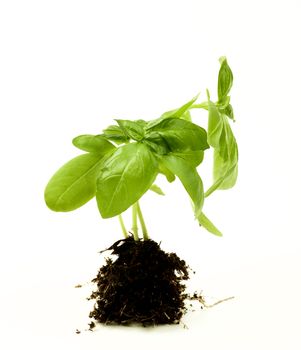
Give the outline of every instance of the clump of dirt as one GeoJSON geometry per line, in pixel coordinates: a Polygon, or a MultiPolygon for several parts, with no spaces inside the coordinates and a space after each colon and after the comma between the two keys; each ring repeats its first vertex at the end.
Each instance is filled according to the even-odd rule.
{"type": "Polygon", "coordinates": [[[98,322],[108,324],[122,324],[139,323],[145,326],[163,324],[171,324],[179,322],[185,310],[184,302],[187,297],[183,281],[189,279],[188,265],[174,253],[165,253],[154,240],[136,241],[131,237],[118,241],[108,249],[117,259],[107,258],[105,265],[101,267],[96,277],[91,281],[96,284],[97,288],[88,299],[95,299],[95,305],[89,316],[98,322]]]}

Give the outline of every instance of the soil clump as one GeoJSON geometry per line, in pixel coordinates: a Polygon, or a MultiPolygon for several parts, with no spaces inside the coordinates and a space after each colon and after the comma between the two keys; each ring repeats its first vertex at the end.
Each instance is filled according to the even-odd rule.
{"type": "Polygon", "coordinates": [[[108,324],[125,324],[138,323],[144,326],[179,323],[185,310],[184,302],[187,297],[184,281],[189,278],[188,265],[174,253],[166,253],[161,249],[159,244],[152,240],[136,241],[131,237],[118,241],[105,251],[111,251],[112,257],[106,258],[105,264],[100,268],[96,277],[92,280],[96,285],[96,289],[91,295],[89,299],[95,299],[95,305],[89,316],[97,322],[108,324]]]}

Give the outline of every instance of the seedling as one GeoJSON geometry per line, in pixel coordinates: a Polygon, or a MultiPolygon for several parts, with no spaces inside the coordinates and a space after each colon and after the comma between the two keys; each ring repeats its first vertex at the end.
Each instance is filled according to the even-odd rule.
{"type": "MultiPolygon", "coordinates": [[[[235,121],[229,94],[233,80],[232,72],[225,57],[221,57],[218,79],[217,102],[213,102],[208,91],[206,101],[198,102],[198,95],[179,108],[166,112],[158,118],[150,121],[115,119],[116,124],[108,126],[100,135],[81,135],[73,139],[73,145],[86,153],[75,157],[58,170],[50,180],[45,190],[45,200],[48,207],[55,211],[72,211],[82,206],[95,196],[100,214],[104,219],[118,216],[126,244],[131,250],[134,242],[142,242],[138,230],[138,222],[141,227],[144,241],[150,240],[139,202],[140,198],[150,189],[162,196],[163,192],[154,182],[159,174],[165,176],[168,182],[172,182],[178,177],[191,199],[195,218],[201,227],[218,236],[222,235],[215,225],[208,219],[203,210],[205,199],[217,190],[232,188],[236,182],[238,165],[238,150],[236,141],[230,126],[230,120],[235,121]],[[202,180],[197,170],[204,158],[204,154],[211,146],[214,150],[213,183],[205,192],[202,180]],[[192,122],[191,115],[192,109],[204,109],[208,111],[208,126],[206,130],[192,122]],[[128,208],[132,208],[132,234],[130,238],[121,216],[128,208]]],[[[118,255],[117,246],[112,245],[112,250],[118,255]]],[[[144,321],[132,316],[133,321],[144,321]]],[[[124,310],[120,314],[127,314],[124,310]]]]}

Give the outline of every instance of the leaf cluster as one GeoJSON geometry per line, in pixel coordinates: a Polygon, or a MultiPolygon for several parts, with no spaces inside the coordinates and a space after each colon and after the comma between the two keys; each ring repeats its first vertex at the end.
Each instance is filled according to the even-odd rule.
{"type": "Polygon", "coordinates": [[[55,211],[69,211],[77,209],[96,196],[99,212],[103,218],[110,218],[119,215],[132,206],[150,189],[162,196],[163,192],[154,182],[159,174],[165,176],[168,182],[173,182],[176,178],[180,180],[191,200],[195,216],[201,225],[214,234],[221,235],[221,233],[203,213],[204,198],[218,189],[226,189],[231,187],[236,183],[238,156],[237,144],[228,120],[234,118],[233,110],[230,101],[229,93],[232,86],[233,75],[225,57],[220,59],[221,66],[218,77],[218,101],[215,103],[210,100],[209,91],[206,102],[197,105],[198,95],[179,108],[164,113],[160,117],[150,121],[116,119],[114,125],[110,125],[98,135],[80,135],[73,139],[73,145],[85,153],[74,158],[64,165],[53,175],[45,189],[45,200],[48,207],[55,211]],[[212,186],[204,193],[203,183],[197,169],[204,159],[204,152],[210,147],[214,147],[214,180],[212,186]],[[192,122],[190,113],[193,108],[203,108],[208,110],[208,126],[207,130],[192,122]]]}

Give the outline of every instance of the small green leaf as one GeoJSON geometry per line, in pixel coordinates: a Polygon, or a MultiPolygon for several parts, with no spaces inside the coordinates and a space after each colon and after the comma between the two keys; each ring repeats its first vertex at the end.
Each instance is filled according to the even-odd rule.
{"type": "Polygon", "coordinates": [[[72,141],[73,145],[78,148],[82,150],[87,152],[98,153],[104,153],[108,151],[112,150],[116,147],[113,145],[102,136],[100,135],[82,135],[75,137],[72,141]]]}
{"type": "Polygon", "coordinates": [[[144,129],[141,125],[141,123],[129,120],[126,120],[116,119],[116,121],[120,127],[123,131],[125,135],[134,140],[139,141],[143,138],[145,131],[144,133],[144,129]]]}
{"type": "Polygon", "coordinates": [[[150,188],[150,190],[160,195],[165,195],[161,188],[155,184],[152,184],[150,188]]]}
{"type": "Polygon", "coordinates": [[[166,178],[169,183],[173,182],[174,180],[175,182],[175,175],[168,169],[163,165],[162,161],[160,161],[159,164],[159,173],[163,174],[166,178]]]}
{"type": "Polygon", "coordinates": [[[198,217],[201,213],[204,201],[203,183],[199,175],[194,167],[187,162],[181,158],[172,155],[162,156],[162,161],[165,166],[179,178],[190,197],[194,205],[195,216],[198,217]]]}
{"type": "Polygon", "coordinates": [[[227,189],[232,188],[235,184],[237,179],[238,171],[238,164],[234,164],[234,165],[228,168],[225,173],[215,180],[213,184],[205,193],[205,197],[207,197],[212,194],[215,190],[220,189],[227,189]]]}
{"type": "Polygon", "coordinates": [[[107,128],[103,130],[103,136],[109,140],[110,140],[116,143],[117,144],[127,143],[129,140],[129,138],[118,125],[112,125],[107,128]]]}
{"type": "Polygon", "coordinates": [[[202,226],[209,232],[217,236],[221,237],[222,235],[222,234],[211,221],[207,218],[203,212],[197,217],[197,218],[199,222],[200,226],[202,226]]]}
{"type": "Polygon", "coordinates": [[[46,187],[44,197],[45,195],[45,201],[48,207],[52,210],[65,212],[74,210],[80,207],[94,197],[96,190],[96,179],[103,162],[105,159],[111,152],[106,154],[108,155],[93,153],[83,154],[71,160],[59,169],[50,180],[46,187]]]}
{"type": "Polygon", "coordinates": [[[170,118],[181,118],[185,119],[189,116],[188,115],[187,113],[197,99],[199,95],[198,93],[198,95],[194,97],[188,102],[179,108],[163,113],[160,117],[149,122],[148,121],[147,128],[148,129],[152,128],[158,124],[163,120],[170,118]]]}
{"type": "Polygon", "coordinates": [[[236,140],[230,127],[226,119],[224,122],[225,124],[224,128],[225,132],[225,142],[220,149],[216,149],[214,153],[214,182],[221,181],[218,189],[227,189],[232,188],[235,184],[237,179],[238,169],[238,149],[236,140]]]}
{"type": "Polygon", "coordinates": [[[205,192],[205,197],[207,197],[211,194],[218,189],[228,189],[234,186],[236,182],[237,178],[238,170],[238,148],[237,143],[230,126],[228,120],[226,116],[219,114],[222,124],[222,131],[219,139],[217,144],[215,144],[213,170],[213,177],[214,181],[212,186],[205,192]]]}
{"type": "Polygon", "coordinates": [[[147,131],[146,138],[150,138],[154,135],[159,135],[166,143],[170,151],[178,151],[180,152],[188,150],[196,151],[199,150],[204,150],[208,148],[207,138],[207,134],[205,130],[199,126],[191,122],[181,119],[170,118],[161,121],[161,122],[147,131]]]}
{"type": "Polygon", "coordinates": [[[228,117],[234,121],[235,121],[235,119],[232,105],[231,104],[227,104],[229,105],[225,108],[224,113],[228,117]]]}
{"type": "Polygon", "coordinates": [[[221,57],[220,60],[221,65],[218,77],[218,98],[220,102],[224,97],[228,95],[231,89],[233,82],[233,75],[231,70],[227,62],[227,61],[226,57],[221,57]]]}
{"type": "Polygon", "coordinates": [[[162,155],[166,154],[170,152],[170,149],[167,142],[165,140],[160,134],[159,132],[152,132],[147,134],[146,135],[142,142],[149,146],[151,149],[151,150],[160,155],[162,155]]]}
{"type": "Polygon", "coordinates": [[[228,95],[224,96],[222,100],[217,102],[217,104],[216,104],[219,110],[222,112],[226,109],[229,104],[231,99],[230,96],[226,96],[228,95]]]}
{"type": "Polygon", "coordinates": [[[164,116],[168,118],[181,118],[190,108],[195,102],[198,99],[199,95],[200,94],[198,94],[189,101],[179,108],[171,112],[167,112],[160,116],[164,118],[164,116]]]}
{"type": "Polygon", "coordinates": [[[147,146],[141,143],[130,143],[117,149],[113,156],[106,161],[98,177],[97,186],[97,191],[96,196],[99,210],[102,217],[107,218],[120,214],[136,202],[150,187],[153,183],[158,172],[158,167],[157,160],[147,146]]]}
{"type": "Polygon", "coordinates": [[[208,99],[208,144],[215,148],[219,147],[221,134],[223,130],[223,123],[222,118],[218,110],[218,109],[214,103],[208,99]]]}
{"type": "Polygon", "coordinates": [[[133,121],[138,124],[143,128],[146,128],[147,126],[147,122],[145,120],[140,119],[133,121]]]}
{"type": "Polygon", "coordinates": [[[192,122],[191,114],[190,111],[186,111],[181,117],[181,119],[183,119],[187,121],[192,122]]]}

